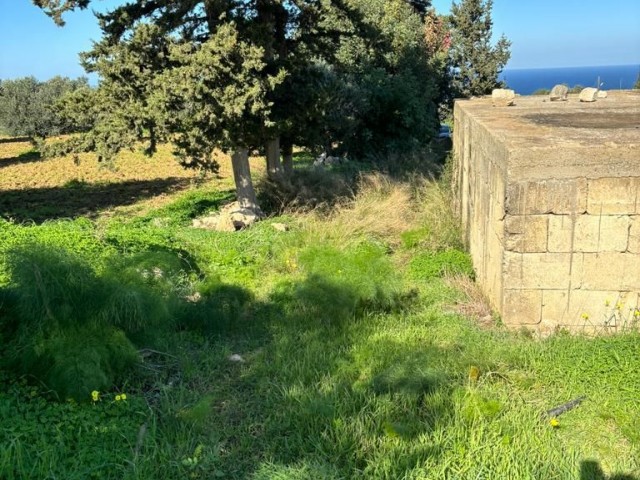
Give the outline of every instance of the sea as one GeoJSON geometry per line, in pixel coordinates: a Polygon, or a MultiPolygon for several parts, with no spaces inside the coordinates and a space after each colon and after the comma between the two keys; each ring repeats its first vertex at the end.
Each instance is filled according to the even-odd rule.
{"type": "Polygon", "coordinates": [[[601,66],[527,69],[504,69],[499,78],[507,84],[508,88],[513,89],[516,93],[524,95],[531,94],[540,89],[550,89],[557,84],[565,84],[571,87],[578,85],[585,87],[596,87],[599,78],[601,90],[631,89],[640,75],[640,65],[620,65],[618,66],[601,66]]]}

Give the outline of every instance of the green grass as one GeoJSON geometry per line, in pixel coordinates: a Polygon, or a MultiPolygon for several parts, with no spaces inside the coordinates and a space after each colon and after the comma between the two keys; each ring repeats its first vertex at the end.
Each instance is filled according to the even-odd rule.
{"type": "MultiPolygon", "coordinates": [[[[487,328],[456,313],[453,305],[466,299],[447,279],[448,274],[471,275],[468,256],[460,251],[454,223],[448,219],[441,189],[432,183],[376,182],[362,187],[353,203],[327,211],[269,219],[244,232],[222,233],[189,228],[190,219],[219,204],[228,194],[204,189],[188,192],[173,203],[136,217],[117,216],[97,222],[85,220],[46,222],[40,225],[0,224],[0,292],[19,292],[20,282],[7,261],[18,246],[35,241],[67,251],[77,260],[76,274],[86,267],[98,291],[115,279],[141,282],[172,318],[154,339],[144,339],[116,323],[140,351],[136,373],[122,376],[101,390],[101,401],[58,402],[48,377],[17,376],[11,371],[2,372],[0,398],[0,478],[273,479],[631,479],[640,476],[640,336],[632,334],[591,339],[560,334],[541,340],[494,326],[487,328]],[[587,396],[581,405],[559,417],[559,428],[552,427],[543,412],[580,396],[587,396]],[[291,230],[282,233],[269,226],[274,221],[286,222],[291,230]],[[228,360],[233,353],[241,356],[241,363],[228,360]],[[149,276],[160,264],[163,275],[149,276]],[[123,391],[127,401],[114,400],[123,391]]],[[[3,349],[8,339],[9,300],[0,302],[3,349]]],[[[68,312],[87,299],[77,292],[70,294],[68,312]]]]}

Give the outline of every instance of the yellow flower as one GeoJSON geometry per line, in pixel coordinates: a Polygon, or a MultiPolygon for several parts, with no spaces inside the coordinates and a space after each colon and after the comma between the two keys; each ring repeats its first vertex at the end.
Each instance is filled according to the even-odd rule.
{"type": "Polygon", "coordinates": [[[620,302],[617,303],[615,308],[618,310],[621,310],[623,306],[624,305],[620,302]]]}
{"type": "Polygon", "coordinates": [[[116,395],[115,397],[115,401],[118,402],[122,400],[122,399],[121,395],[116,395]]]}
{"type": "Polygon", "coordinates": [[[560,424],[559,420],[555,417],[554,417],[549,420],[549,424],[554,428],[558,428],[560,425],[560,424]]]}
{"type": "Polygon", "coordinates": [[[99,393],[97,390],[95,390],[91,392],[92,401],[95,402],[99,401],[100,394],[99,393]]]}
{"type": "Polygon", "coordinates": [[[634,312],[634,317],[638,318],[639,316],[640,318],[640,309],[638,309],[636,308],[634,312]]]}
{"type": "Polygon", "coordinates": [[[608,307],[610,306],[610,301],[611,300],[607,299],[605,301],[605,306],[608,307]]]}
{"type": "Polygon", "coordinates": [[[582,313],[581,316],[581,318],[585,320],[589,319],[589,314],[587,313],[582,313]]]}
{"type": "Polygon", "coordinates": [[[125,393],[122,393],[120,396],[123,401],[127,399],[127,397],[125,393]]]}

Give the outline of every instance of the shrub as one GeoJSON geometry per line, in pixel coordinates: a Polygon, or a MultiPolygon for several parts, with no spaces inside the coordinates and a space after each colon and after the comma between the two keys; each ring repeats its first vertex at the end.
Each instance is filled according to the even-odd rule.
{"type": "Polygon", "coordinates": [[[3,290],[0,299],[4,304],[0,318],[3,335],[2,341],[6,348],[5,365],[22,374],[29,374],[41,381],[63,398],[88,399],[87,394],[93,390],[103,390],[122,380],[138,360],[134,344],[152,341],[154,334],[171,327],[172,316],[170,312],[171,299],[175,297],[178,287],[172,279],[179,278],[180,260],[165,253],[139,255],[114,261],[110,267],[98,274],[87,262],[65,250],[36,243],[26,243],[9,252],[8,261],[11,285],[3,290]]]}

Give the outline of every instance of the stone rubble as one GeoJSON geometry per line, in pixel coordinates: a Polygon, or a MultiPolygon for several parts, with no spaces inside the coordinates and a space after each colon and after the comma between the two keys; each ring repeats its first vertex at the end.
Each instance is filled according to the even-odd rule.
{"type": "Polygon", "coordinates": [[[580,102],[595,102],[597,98],[598,92],[599,91],[595,88],[591,87],[586,87],[588,88],[585,88],[580,92],[579,97],[580,102]]]}
{"type": "Polygon", "coordinates": [[[566,101],[568,98],[568,88],[566,85],[558,84],[553,87],[550,93],[550,101],[566,101]]]}
{"type": "Polygon", "coordinates": [[[492,92],[492,102],[494,106],[499,107],[503,107],[510,106],[514,105],[515,95],[514,90],[508,89],[494,89],[492,92]]]}
{"type": "Polygon", "coordinates": [[[232,232],[247,228],[265,216],[259,209],[241,208],[237,202],[233,202],[222,207],[219,212],[203,217],[192,220],[192,227],[219,231],[232,232]]]}

